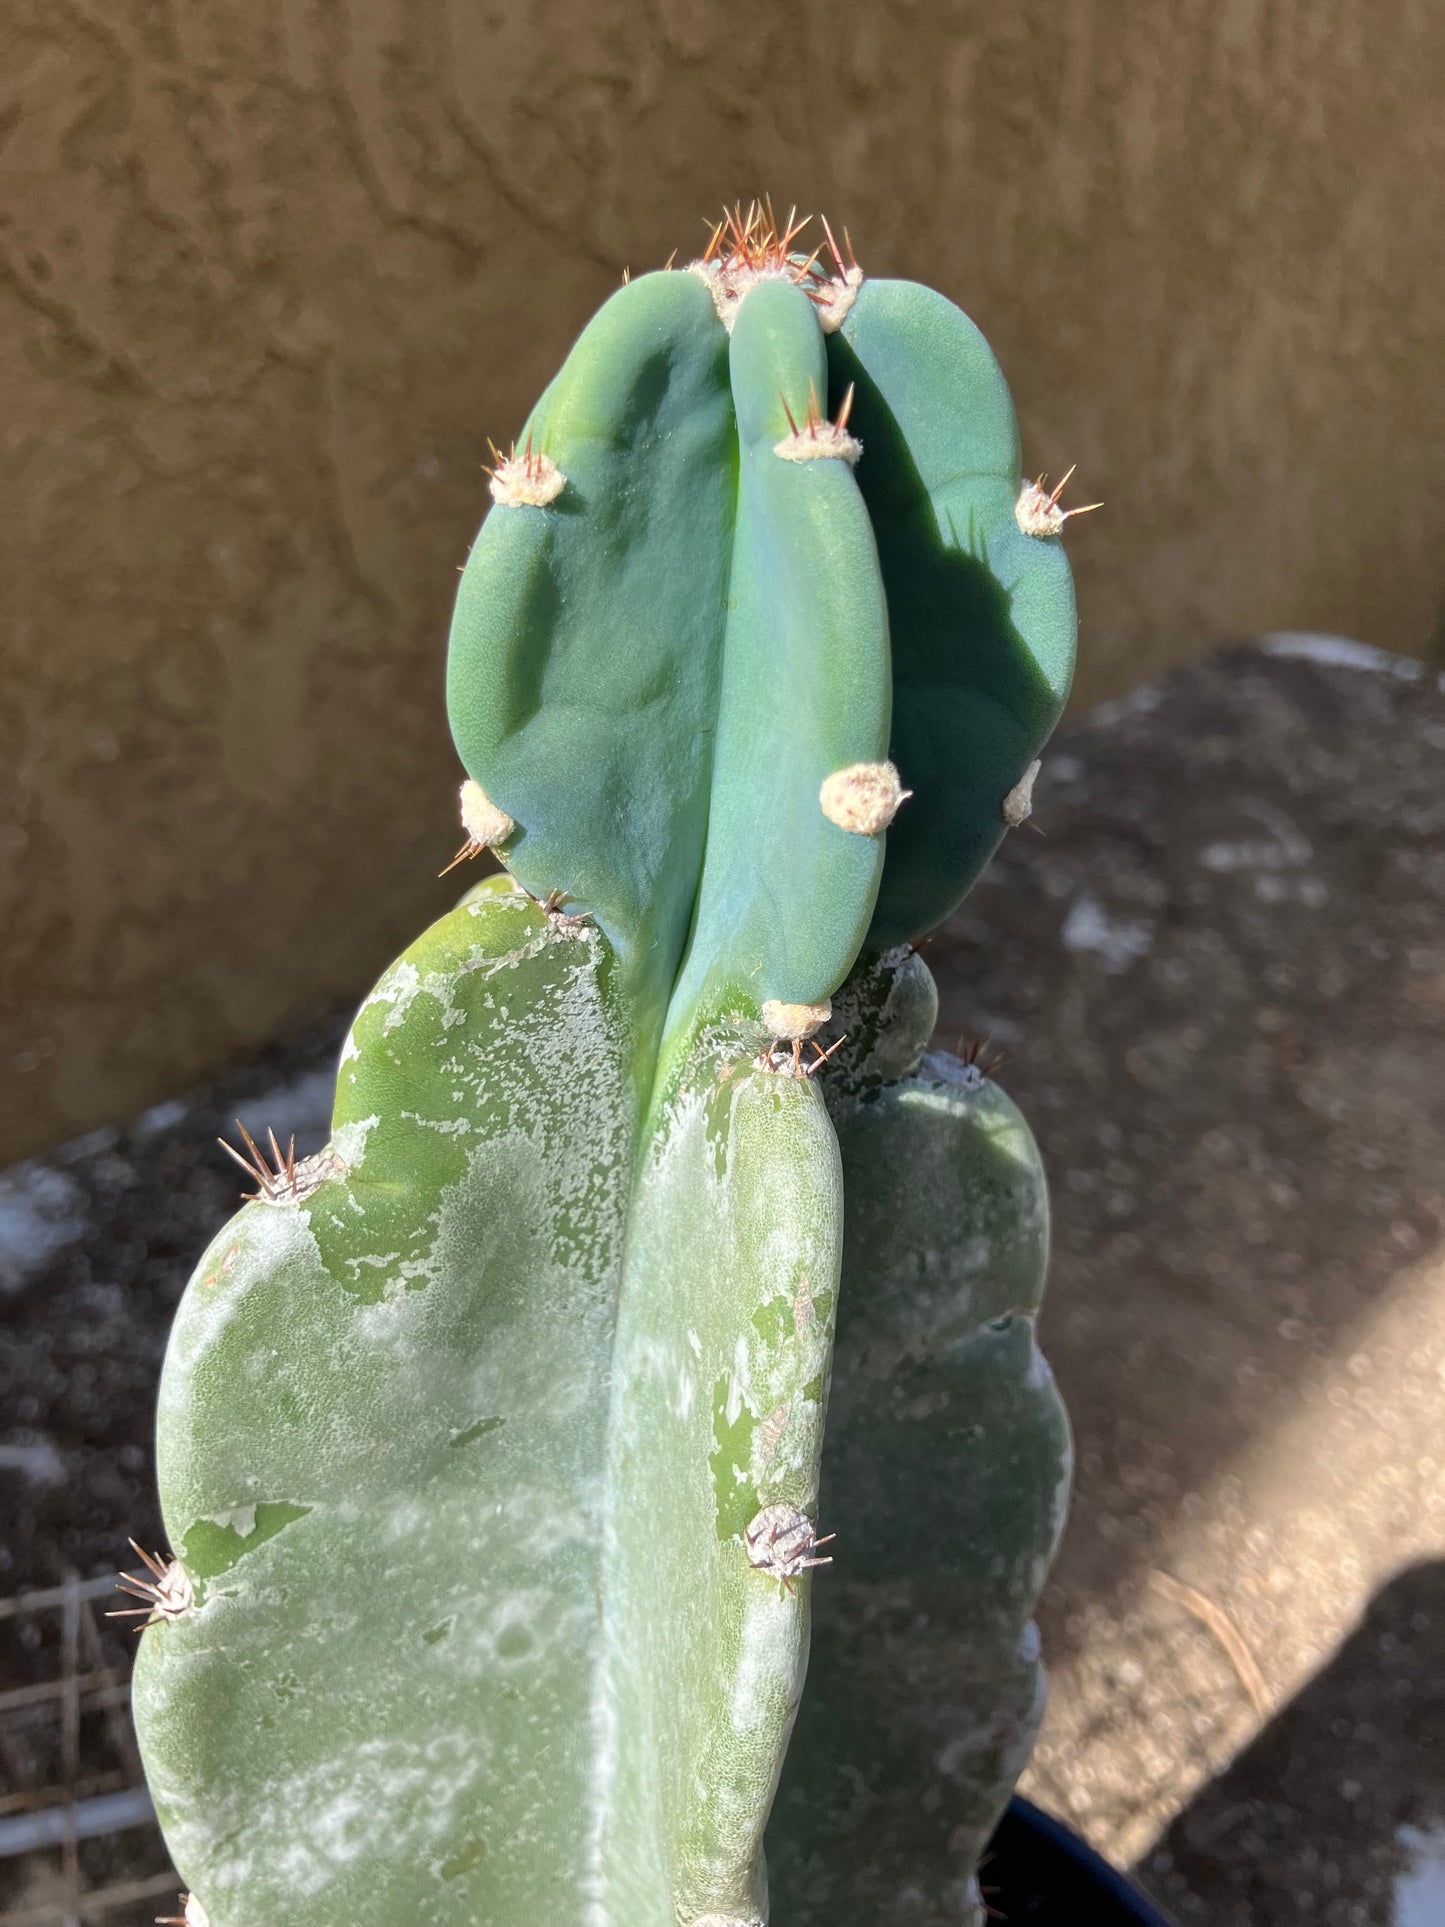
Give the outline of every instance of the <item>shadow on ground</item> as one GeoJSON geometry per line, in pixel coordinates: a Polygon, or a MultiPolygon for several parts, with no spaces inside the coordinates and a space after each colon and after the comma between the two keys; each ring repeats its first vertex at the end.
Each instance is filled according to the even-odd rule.
{"type": "Polygon", "coordinates": [[[1183,1919],[1206,1918],[1213,1927],[1282,1927],[1291,1922],[1350,1923],[1363,1927],[1438,1927],[1445,1918],[1445,1560],[1408,1569],[1382,1590],[1336,1654],[1175,1821],[1139,1873],[1183,1919]]]}

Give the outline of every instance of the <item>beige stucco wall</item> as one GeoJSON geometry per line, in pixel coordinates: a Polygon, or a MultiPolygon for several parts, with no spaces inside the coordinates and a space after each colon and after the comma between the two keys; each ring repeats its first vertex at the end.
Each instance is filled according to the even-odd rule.
{"type": "Polygon", "coordinates": [[[0,974],[0,1161],[174,1091],[287,1025],[353,997],[449,894],[433,875],[453,846],[453,766],[439,694],[448,600],[483,498],[485,436],[505,439],[589,312],[620,277],[698,242],[721,200],[765,189],[847,223],[868,269],[928,277],[969,308],[995,341],[1020,403],[1027,460],[1054,473],[1077,459],[1081,489],[1108,503],[1073,539],[1083,616],[1080,694],[1113,692],[1219,637],[1273,627],[1322,627],[1419,652],[1438,624],[1440,368],[1426,329],[1441,318],[1442,13],[1437,0],[1013,0],[1009,6],[873,0],[535,0],[0,0],[0,974]]]}

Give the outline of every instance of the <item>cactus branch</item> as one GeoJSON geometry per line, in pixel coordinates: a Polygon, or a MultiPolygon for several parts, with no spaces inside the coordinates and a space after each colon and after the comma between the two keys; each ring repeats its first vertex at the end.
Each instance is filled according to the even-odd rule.
{"type": "Polygon", "coordinates": [[[788,1927],[892,1918],[905,1885],[925,1917],[979,1923],[974,1863],[1037,1725],[1042,1687],[1029,1614],[1057,1538],[1067,1486],[1067,1428],[1033,1338],[1048,1222],[1035,1149],[983,1050],[928,1056],[938,994],[914,945],[961,899],[1008,828],[1026,819],[1040,750],[1066,698],[1075,632],[1059,485],[1025,514],[1013,405],[987,344],[951,302],[911,283],[864,279],[846,229],[808,248],[809,218],[761,199],[727,208],[686,272],[624,273],[505,452],[491,448],[487,515],[461,574],[447,660],[447,705],[462,766],[460,863],[492,850],[505,870],[482,878],[379,978],[341,1049],[330,1144],[308,1158],[239,1127],[248,1198],[203,1257],[177,1311],[161,1385],[156,1434],[163,1517],[175,1555],[121,1581],[143,1623],[133,1700],[149,1784],[188,1897],[171,1927],[538,1927],[766,1927],[770,1873],[788,1927]],[[822,1496],[849,1552],[841,1572],[816,1524],[822,1496]],[[938,1704],[919,1705],[919,1677],[947,1682],[938,1704]],[[816,1604],[815,1691],[802,1699],[816,1604]]]}

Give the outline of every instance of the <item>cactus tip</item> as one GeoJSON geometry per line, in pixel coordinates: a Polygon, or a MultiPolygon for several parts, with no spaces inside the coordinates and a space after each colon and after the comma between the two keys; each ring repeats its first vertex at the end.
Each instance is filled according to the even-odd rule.
{"type": "Polygon", "coordinates": [[[805,257],[795,244],[813,216],[798,216],[794,206],[785,222],[778,222],[769,196],[751,202],[744,213],[741,202],[724,211],[722,220],[711,226],[709,242],[701,257],[689,264],[689,271],[703,279],[709,287],[719,317],[730,332],[742,297],[761,279],[784,279],[802,288],[814,305],[824,332],[833,332],[842,322],[864,277],[845,235],[850,265],[845,266],[826,220],[821,223],[838,272],[829,276],[820,264],[821,246],[805,257]]]}
{"type": "Polygon", "coordinates": [[[819,795],[820,806],[828,819],[843,830],[858,835],[876,835],[890,826],[901,804],[913,794],[902,787],[898,771],[891,760],[879,763],[859,763],[847,766],[830,774],[821,785],[819,795]]]}

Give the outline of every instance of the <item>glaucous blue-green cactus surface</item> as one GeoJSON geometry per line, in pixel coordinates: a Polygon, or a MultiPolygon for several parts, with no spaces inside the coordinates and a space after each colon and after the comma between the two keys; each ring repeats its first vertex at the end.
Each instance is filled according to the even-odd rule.
{"type": "Polygon", "coordinates": [[[1047,1198],[1028,1127],[977,1066],[924,1055],[937,998],[911,942],[951,910],[1027,805],[1036,759],[1067,695],[1075,622],[1057,496],[1023,480],[1008,390],[982,337],[943,296],[814,258],[760,208],[731,214],[692,268],[640,277],[603,305],[492,476],[493,504],[462,575],[447,672],[469,854],[491,847],[510,873],[475,888],[385,973],[343,1048],[331,1146],[310,1159],[255,1160],[258,1190],[207,1251],[180,1307],[161,1385],[158,1470],[174,1561],[155,1568],[134,1690],[150,1787],[199,1927],[758,1927],[769,1918],[766,1827],[778,1921],[891,1920],[906,1886],[919,1924],[981,1921],[974,1864],[1031,1743],[1043,1689],[1029,1617],[1062,1527],[1068,1430],[1033,1335],[1047,1247],[1047,1198]],[[804,1699],[814,1586],[818,1645],[804,1699]]]}

